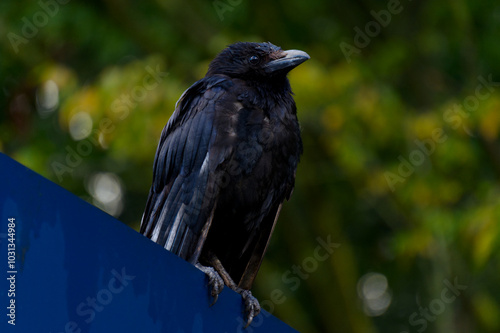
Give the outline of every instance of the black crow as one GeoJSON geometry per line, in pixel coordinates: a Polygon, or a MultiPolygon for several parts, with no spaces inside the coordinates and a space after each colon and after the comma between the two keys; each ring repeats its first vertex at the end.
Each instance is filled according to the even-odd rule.
{"type": "Polygon", "coordinates": [[[170,119],[162,132],[155,158],[153,180],[141,225],[141,233],[196,266],[208,275],[214,302],[225,284],[242,295],[247,311],[247,326],[260,311],[259,303],[249,291],[259,268],[284,200],[289,198],[293,190],[296,170],[302,150],[302,144],[296,109],[287,75],[289,71],[310,58],[305,52],[297,50],[285,51],[270,43],[239,42],[228,46],[210,64],[206,76],[195,83],[182,94],[170,119]]]}

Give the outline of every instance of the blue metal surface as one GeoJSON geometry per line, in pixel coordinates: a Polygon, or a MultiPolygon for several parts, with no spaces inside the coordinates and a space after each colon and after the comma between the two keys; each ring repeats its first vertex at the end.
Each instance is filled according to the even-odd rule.
{"type": "MultiPolygon", "coordinates": [[[[216,304],[210,308],[211,301],[204,274],[188,263],[177,257],[117,220],[4,155],[0,154],[0,300],[0,332],[45,332],[49,333],[130,332],[297,332],[265,311],[255,318],[251,326],[245,330],[241,297],[225,287],[216,304]],[[10,269],[8,248],[9,244],[15,244],[15,259],[10,256],[10,269]],[[9,229],[9,217],[12,222],[9,229]]],[[[14,250],[14,245],[10,245],[10,250],[14,250]]]]}

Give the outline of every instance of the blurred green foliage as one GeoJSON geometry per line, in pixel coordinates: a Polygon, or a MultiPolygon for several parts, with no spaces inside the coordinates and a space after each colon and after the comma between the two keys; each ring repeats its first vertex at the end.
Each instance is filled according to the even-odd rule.
{"type": "Polygon", "coordinates": [[[500,4],[495,1],[374,1],[334,2],[321,0],[255,1],[240,0],[192,1],[11,1],[4,0],[0,6],[0,106],[0,150],[137,229],[152,178],[152,163],[160,134],[182,92],[204,75],[210,60],[225,46],[236,41],[270,41],[285,48],[303,49],[312,59],[290,73],[303,134],[304,150],[292,199],[284,207],[254,290],[264,307],[302,332],[500,332],[499,254],[500,250],[500,84],[500,15],[500,4]],[[334,248],[317,248],[326,242],[336,243],[334,248]]]}

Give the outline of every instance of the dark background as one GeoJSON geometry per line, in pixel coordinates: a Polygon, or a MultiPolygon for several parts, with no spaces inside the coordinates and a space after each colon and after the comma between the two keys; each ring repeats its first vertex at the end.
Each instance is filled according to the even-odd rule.
{"type": "Polygon", "coordinates": [[[500,332],[499,252],[500,248],[500,141],[500,52],[500,4],[496,1],[367,1],[337,2],[318,0],[257,1],[239,0],[194,1],[4,1],[0,5],[0,150],[138,230],[152,176],[152,164],[159,136],[182,92],[205,74],[209,61],[227,45],[236,41],[270,41],[287,49],[302,49],[312,58],[289,74],[303,132],[304,150],[292,199],[285,204],[269,249],[253,289],[264,308],[302,332],[500,332]]]}

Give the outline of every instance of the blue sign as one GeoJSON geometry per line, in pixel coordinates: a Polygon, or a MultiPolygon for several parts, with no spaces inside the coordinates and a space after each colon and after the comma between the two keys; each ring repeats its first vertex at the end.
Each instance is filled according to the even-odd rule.
{"type": "Polygon", "coordinates": [[[106,332],[247,332],[297,332],[263,310],[248,328],[244,329],[246,322],[241,297],[228,288],[224,289],[215,305],[210,306],[212,300],[205,275],[193,266],[167,251],[124,224],[55,184],[0,153],[0,283],[0,332],[73,333],[106,332]]]}

